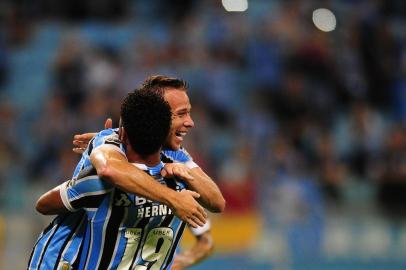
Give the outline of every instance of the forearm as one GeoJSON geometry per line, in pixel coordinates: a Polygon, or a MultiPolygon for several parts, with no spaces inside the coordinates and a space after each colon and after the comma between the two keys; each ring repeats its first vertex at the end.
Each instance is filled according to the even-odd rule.
{"type": "Polygon", "coordinates": [[[214,212],[223,212],[225,208],[225,200],[221,192],[218,187],[210,177],[206,174],[205,174],[201,168],[197,167],[190,170],[190,174],[193,176],[193,180],[188,180],[187,183],[189,188],[199,193],[201,197],[200,196],[199,200],[209,211],[214,212]]]}
{"type": "Polygon", "coordinates": [[[133,193],[154,201],[157,201],[172,207],[172,200],[177,195],[175,191],[161,184],[146,173],[127,162],[119,160],[112,159],[105,162],[105,166],[96,168],[98,175],[115,186],[128,193],[133,193]]]}
{"type": "Polygon", "coordinates": [[[192,226],[196,227],[204,225],[205,221],[207,215],[203,209],[196,200],[200,195],[194,191],[186,190],[178,192],[167,187],[161,184],[149,175],[128,162],[126,158],[120,153],[108,146],[102,146],[92,151],[90,157],[91,163],[95,168],[99,177],[126,192],[136,194],[151,200],[160,202],[167,205],[173,210],[175,215],[192,226]]]}
{"type": "Polygon", "coordinates": [[[60,194],[60,186],[58,186],[51,190],[50,190],[41,196],[38,200],[36,204],[36,210],[40,213],[44,215],[54,215],[63,213],[67,212],[67,210],[64,205],[61,199],[60,194]]]}
{"type": "Polygon", "coordinates": [[[186,266],[189,267],[196,264],[200,262],[212,254],[214,247],[212,237],[209,231],[199,236],[197,236],[197,240],[193,247],[178,255],[183,256],[188,258],[189,265],[186,266]]]}

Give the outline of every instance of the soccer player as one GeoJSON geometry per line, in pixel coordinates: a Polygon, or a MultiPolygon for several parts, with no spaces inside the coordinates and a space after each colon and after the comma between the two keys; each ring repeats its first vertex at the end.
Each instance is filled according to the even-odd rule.
{"type": "MultiPolygon", "coordinates": [[[[37,244],[34,250],[37,249],[41,250],[40,254],[41,259],[46,257],[48,262],[50,256],[47,256],[47,252],[48,253],[52,254],[52,251],[58,251],[58,248],[61,249],[58,256],[59,260],[61,258],[62,250],[65,249],[64,253],[69,255],[69,251],[68,246],[74,246],[75,240],[78,244],[80,237],[75,238],[75,234],[76,235],[80,236],[84,226],[83,218],[83,214],[84,213],[80,212],[67,215],[63,215],[57,218],[55,222],[50,226],[48,230],[45,230],[42,238],[46,239],[42,245],[37,244]],[[56,248],[51,248],[53,247],[52,242],[58,242],[53,236],[57,234],[56,231],[64,231],[63,237],[57,238],[62,240],[57,243],[56,248]],[[69,228],[72,228],[71,224],[75,225],[74,230],[69,230],[69,228]],[[76,223],[74,222],[76,219],[76,223]],[[63,238],[66,237],[66,239],[63,238]],[[71,240],[74,239],[74,241],[71,240]],[[40,248],[37,247],[40,246],[40,248]]],[[[184,168],[180,168],[176,165],[169,168],[165,170],[168,176],[178,175],[182,175],[190,180],[193,180],[184,168]]],[[[59,211],[55,204],[51,203],[51,208],[49,202],[47,207],[43,200],[39,200],[38,210],[44,213],[51,214],[56,213],[59,211]]],[[[165,82],[165,78],[163,85],[159,78],[155,78],[155,80],[150,80],[149,86],[156,86],[164,88],[169,86],[164,83],[174,83],[170,80],[165,82]]],[[[170,159],[175,160],[178,158],[184,158],[185,156],[183,152],[176,154],[176,151],[174,151],[168,155],[170,159]]],[[[70,258],[77,258],[77,250],[73,249],[75,251],[71,253],[70,258]]],[[[137,175],[134,167],[130,166],[130,171],[133,170],[134,174],[131,176],[137,175]]],[[[189,223],[195,226],[199,223],[194,223],[194,221],[189,219],[189,223]]],[[[220,212],[224,208],[224,204],[216,207],[220,207],[220,212]]],[[[224,201],[220,192],[220,200],[216,201],[224,201]]],[[[116,164],[120,164],[117,159],[115,160],[116,164]]],[[[120,165],[128,165],[124,163],[120,165]]],[[[64,259],[67,256],[62,256],[64,259]]],[[[47,268],[40,268],[43,269],[49,269],[47,268]]],[[[171,133],[175,136],[175,133],[171,133]]],[[[46,198],[48,196],[42,196],[46,198]]],[[[39,242],[41,242],[41,236],[39,242]]],[[[126,177],[125,178],[129,175],[127,173],[126,177]]],[[[55,189],[53,193],[55,194],[55,189]]],[[[77,175],[77,172],[74,173],[77,175]]],[[[111,182],[114,184],[114,181],[111,182]]],[[[170,87],[174,87],[173,85],[170,87]]],[[[134,187],[130,187],[130,189],[134,187]]],[[[147,85],[148,88],[148,82],[147,85]]],[[[193,162],[190,163],[193,164],[193,162]]]]}
{"type": "MultiPolygon", "coordinates": [[[[135,194],[125,192],[102,180],[98,177],[89,176],[78,180],[61,188],[62,201],[67,209],[72,210],[84,208],[89,218],[86,236],[84,242],[79,269],[130,269],[134,268],[157,269],[167,269],[171,263],[173,255],[184,228],[185,223],[173,215],[170,208],[163,204],[149,200],[135,194]],[[90,186],[91,193],[85,186],[90,186]]],[[[126,155],[129,161],[137,162],[136,166],[143,169],[156,178],[156,180],[174,190],[181,191],[187,186],[177,179],[162,178],[160,173],[163,168],[160,155],[160,148],[169,131],[169,124],[166,129],[163,121],[144,121],[152,113],[147,111],[153,106],[157,106],[157,102],[141,102],[135,99],[136,95],[140,95],[143,91],[137,91],[133,97],[127,97],[122,108],[122,129],[120,130],[121,140],[126,147],[126,155]],[[127,109],[136,107],[138,110],[132,111],[127,109]]],[[[92,151],[90,158],[96,170],[102,168],[105,161],[104,157],[92,151]]],[[[166,121],[170,123],[170,113],[166,121]]],[[[152,92],[144,91],[144,93],[152,94],[152,92]]],[[[94,140],[101,136],[100,133],[94,140]]],[[[155,108],[155,112],[160,111],[155,108]]]]}
{"type": "MultiPolygon", "coordinates": [[[[199,200],[210,212],[222,212],[225,207],[225,201],[219,189],[212,179],[194,162],[192,158],[181,145],[190,128],[193,128],[194,123],[191,117],[191,106],[187,91],[188,88],[186,82],[178,79],[160,75],[152,76],[143,84],[142,88],[157,92],[163,95],[165,100],[169,103],[172,113],[172,117],[171,128],[162,153],[164,163],[168,163],[165,167],[163,175],[168,177],[173,175],[173,166],[176,172],[181,172],[185,175],[190,175],[194,178],[186,179],[189,188],[200,194],[199,200]]],[[[73,142],[75,146],[74,151],[80,153],[86,148],[90,140],[94,137],[95,133],[87,133],[79,135],[75,135],[73,142]]],[[[133,180],[129,178],[124,180],[120,184],[124,186],[130,185],[133,180]]]]}
{"type": "MultiPolygon", "coordinates": [[[[174,258],[174,262],[171,268],[173,270],[180,270],[188,268],[200,262],[210,256],[213,251],[214,247],[214,242],[212,236],[210,232],[211,226],[210,221],[211,220],[207,219],[205,224],[196,228],[189,226],[188,227],[192,234],[195,238],[195,243],[190,249],[186,250],[179,254],[176,254],[174,258]]],[[[76,146],[73,150],[77,153],[82,154],[85,144],[85,140],[90,141],[97,133],[87,133],[85,134],[74,136],[82,138],[80,144],[75,140],[76,146]]],[[[105,129],[112,128],[112,121],[110,118],[105,121],[105,129]]],[[[190,156],[185,156],[185,158],[179,161],[174,160],[175,162],[179,162],[190,163],[191,161],[190,156]]],[[[162,150],[161,156],[166,156],[168,153],[165,154],[165,150],[162,150]]],[[[172,155],[172,159],[174,158],[172,155]]]]}
{"type": "MultiPolygon", "coordinates": [[[[177,163],[184,163],[194,176],[194,183],[198,184],[202,184],[203,190],[201,188],[196,190],[200,193],[207,191],[211,194],[217,194],[216,203],[222,207],[221,212],[224,208],[225,202],[220,192],[217,187],[208,175],[204,173],[202,169],[198,166],[180,145],[189,128],[193,127],[194,123],[190,116],[191,105],[187,93],[187,88],[185,83],[176,79],[170,78],[163,76],[153,76],[146,84],[152,85],[159,81],[164,81],[168,84],[159,88],[164,94],[165,98],[171,106],[172,114],[172,122],[171,131],[165,143],[162,155],[167,161],[177,163]]],[[[194,234],[196,237],[196,243],[190,251],[186,251],[175,258],[174,268],[178,267],[182,269],[200,261],[209,255],[213,248],[213,242],[210,234],[209,227],[205,225],[205,231],[198,230],[198,235],[194,234]]],[[[75,135],[73,142],[75,146],[74,151],[78,153],[82,153],[88,143],[95,135],[95,133],[87,133],[79,135],[75,135]]],[[[111,120],[107,120],[106,126],[111,128],[111,120]]]]}
{"type": "MultiPolygon", "coordinates": [[[[170,108],[161,96],[149,91],[137,91],[128,95],[122,106],[121,118],[123,123],[119,133],[121,141],[113,130],[105,130],[98,134],[89,145],[87,152],[90,156],[83,159],[80,171],[80,178],[71,180],[59,187],[60,196],[59,203],[63,203],[67,210],[85,209],[88,219],[86,238],[80,254],[81,262],[78,269],[122,269],[134,264],[154,264],[156,269],[166,269],[171,262],[172,256],[183,230],[184,224],[181,220],[173,215],[170,208],[155,201],[150,201],[140,196],[120,190],[107,181],[103,181],[96,173],[106,160],[97,154],[97,148],[93,148],[100,140],[119,146],[117,152],[127,157],[130,162],[142,162],[146,164],[134,164],[152,175],[161,183],[169,187],[175,192],[185,188],[185,184],[177,179],[164,179],[159,175],[164,165],[160,160],[160,148],[169,131],[170,123],[170,108]],[[155,240],[160,248],[149,254],[151,241],[155,240]],[[86,166],[86,162],[91,162],[93,166],[86,166]],[[157,263],[157,256],[161,258],[157,263]]],[[[59,267],[63,269],[71,269],[69,262],[62,261],[59,267]]]]}

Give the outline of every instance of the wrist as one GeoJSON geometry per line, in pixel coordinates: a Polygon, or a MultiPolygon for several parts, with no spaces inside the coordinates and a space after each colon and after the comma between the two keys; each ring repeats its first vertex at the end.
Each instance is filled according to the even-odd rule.
{"type": "Polygon", "coordinates": [[[177,196],[177,192],[169,189],[168,191],[163,194],[165,194],[163,199],[165,204],[168,205],[173,211],[176,207],[178,197],[177,196]]]}

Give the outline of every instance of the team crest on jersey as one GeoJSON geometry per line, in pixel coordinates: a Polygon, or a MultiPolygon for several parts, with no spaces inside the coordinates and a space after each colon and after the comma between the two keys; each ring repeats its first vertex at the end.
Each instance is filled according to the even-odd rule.
{"type": "Polygon", "coordinates": [[[69,262],[63,261],[61,263],[60,261],[59,268],[57,269],[62,270],[71,270],[71,266],[69,262]]]}

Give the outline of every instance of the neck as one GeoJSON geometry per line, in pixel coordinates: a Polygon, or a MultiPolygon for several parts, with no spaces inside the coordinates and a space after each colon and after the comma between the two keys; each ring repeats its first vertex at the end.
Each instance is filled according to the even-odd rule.
{"type": "Polygon", "coordinates": [[[149,167],[152,167],[157,165],[160,161],[160,151],[158,151],[152,154],[148,155],[141,155],[138,153],[137,153],[130,148],[129,150],[127,147],[127,151],[126,154],[129,162],[134,163],[140,163],[144,164],[149,167]]]}

